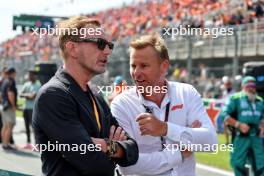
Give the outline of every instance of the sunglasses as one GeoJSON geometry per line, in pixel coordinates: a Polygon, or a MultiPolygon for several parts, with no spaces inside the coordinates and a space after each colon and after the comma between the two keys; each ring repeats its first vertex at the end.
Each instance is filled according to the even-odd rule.
{"type": "Polygon", "coordinates": [[[248,84],[250,85],[247,85],[244,87],[249,88],[256,89],[256,85],[252,84],[248,84]]]}
{"type": "Polygon", "coordinates": [[[80,39],[73,41],[76,42],[89,42],[96,43],[99,50],[104,50],[106,46],[107,44],[109,48],[111,50],[113,50],[114,46],[114,44],[113,43],[101,38],[85,38],[81,39],[80,37],[80,39]]]}

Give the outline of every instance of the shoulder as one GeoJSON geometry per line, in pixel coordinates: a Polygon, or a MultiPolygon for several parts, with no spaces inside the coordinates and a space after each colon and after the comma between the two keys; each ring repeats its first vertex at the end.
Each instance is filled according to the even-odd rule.
{"type": "Polygon", "coordinates": [[[40,81],[38,80],[36,80],[35,85],[40,87],[41,85],[40,81]]]}
{"type": "Polygon", "coordinates": [[[263,103],[263,98],[260,96],[255,97],[258,98],[256,99],[263,103]]]}
{"type": "Polygon", "coordinates": [[[111,104],[111,105],[114,104],[119,104],[123,105],[127,104],[132,101],[132,102],[136,103],[136,100],[138,100],[138,96],[136,90],[136,88],[134,87],[132,88],[131,88],[122,92],[122,93],[116,96],[113,100],[111,104]]]}
{"type": "Polygon", "coordinates": [[[52,78],[52,79],[42,86],[39,90],[36,98],[36,102],[43,100],[51,101],[49,102],[51,103],[55,101],[56,101],[56,97],[60,97],[62,99],[68,99],[69,95],[68,91],[67,93],[67,88],[60,82],[55,78],[52,78]]]}
{"type": "Polygon", "coordinates": [[[234,93],[234,94],[230,96],[230,100],[237,100],[243,97],[244,95],[244,93],[242,92],[236,92],[238,93],[234,93]]]}
{"type": "Polygon", "coordinates": [[[172,95],[176,94],[180,95],[178,94],[186,95],[184,96],[189,95],[199,94],[197,90],[195,89],[193,85],[185,83],[175,82],[170,81],[168,82],[169,86],[169,90],[172,94],[172,95]]]}

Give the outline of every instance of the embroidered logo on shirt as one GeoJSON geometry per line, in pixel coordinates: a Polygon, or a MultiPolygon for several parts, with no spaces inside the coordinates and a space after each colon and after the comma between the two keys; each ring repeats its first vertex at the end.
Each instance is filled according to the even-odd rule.
{"type": "Polygon", "coordinates": [[[182,109],[183,108],[183,104],[180,104],[172,106],[171,110],[173,111],[178,109],[182,109]]]}

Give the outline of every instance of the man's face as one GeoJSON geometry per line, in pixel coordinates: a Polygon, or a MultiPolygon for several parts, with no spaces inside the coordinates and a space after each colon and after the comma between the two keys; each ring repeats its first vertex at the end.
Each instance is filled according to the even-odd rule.
{"type": "Polygon", "coordinates": [[[163,84],[165,80],[165,75],[168,69],[169,65],[169,61],[167,60],[161,61],[161,60],[158,55],[154,48],[152,46],[148,46],[142,49],[132,49],[130,55],[130,73],[132,78],[137,86],[144,86],[142,87],[151,86],[158,86],[163,85],[163,84]]]}
{"type": "Polygon", "coordinates": [[[12,72],[14,73],[10,73],[10,77],[14,79],[15,79],[16,75],[16,72],[12,72]]]}
{"type": "Polygon", "coordinates": [[[34,73],[29,72],[29,80],[31,81],[35,81],[36,77],[34,73]]]}
{"type": "Polygon", "coordinates": [[[233,88],[232,87],[232,83],[230,82],[226,82],[224,83],[225,89],[233,88]]]}
{"type": "Polygon", "coordinates": [[[244,90],[249,93],[254,94],[256,93],[256,84],[253,82],[251,82],[245,85],[244,86],[244,90]]]}
{"type": "MultiPolygon", "coordinates": [[[[100,74],[105,72],[108,60],[108,56],[110,55],[112,51],[107,44],[104,49],[99,49],[97,43],[95,42],[77,42],[76,51],[76,55],[77,63],[84,69],[88,72],[93,74],[95,75],[100,74]]],[[[92,39],[99,38],[104,39],[108,41],[107,37],[102,33],[102,35],[87,36],[87,38],[94,38],[92,39]]]]}

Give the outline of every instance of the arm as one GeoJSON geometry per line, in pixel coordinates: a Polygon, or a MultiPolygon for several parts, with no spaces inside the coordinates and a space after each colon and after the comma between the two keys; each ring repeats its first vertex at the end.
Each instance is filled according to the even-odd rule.
{"type": "Polygon", "coordinates": [[[21,93],[20,97],[25,98],[29,100],[34,100],[36,96],[36,92],[33,92],[29,93],[21,93]]]}
{"type": "Polygon", "coordinates": [[[136,163],[138,159],[138,147],[136,141],[131,138],[127,133],[122,135],[124,136],[124,139],[120,133],[122,131],[124,131],[125,133],[126,129],[125,128],[119,127],[118,121],[113,117],[109,107],[108,105],[101,96],[97,96],[97,97],[100,102],[100,104],[105,108],[103,108],[105,112],[104,112],[107,118],[110,118],[110,124],[111,126],[109,139],[117,142],[118,146],[117,147],[117,153],[114,155],[112,157],[116,163],[120,165],[121,166],[127,166],[132,165],[136,163]],[[114,128],[111,127],[115,126],[117,130],[115,132],[114,128]],[[120,130],[118,133],[117,131],[120,129],[120,130]],[[121,129],[125,129],[125,131],[123,130],[121,129]],[[121,137],[118,136],[120,135],[121,137]]]}
{"type": "MultiPolygon", "coordinates": [[[[88,145],[90,144],[94,144],[90,136],[84,128],[83,124],[80,121],[78,115],[78,108],[76,103],[69,95],[62,91],[55,89],[47,90],[40,95],[37,99],[35,104],[33,116],[33,125],[35,128],[39,126],[36,130],[41,129],[49,139],[50,141],[55,143],[57,141],[62,144],[77,144],[79,145],[84,144],[88,145]]],[[[80,151],[60,151],[62,156],[82,174],[86,175],[95,171],[101,171],[103,167],[104,169],[102,172],[108,173],[107,172],[111,173],[114,167],[114,164],[103,151],[88,151],[84,154],[81,154],[80,151]]]]}
{"type": "Polygon", "coordinates": [[[154,175],[161,174],[170,170],[176,166],[182,164],[182,159],[180,151],[176,151],[174,152],[165,150],[160,152],[159,151],[150,153],[139,153],[139,158],[136,164],[132,166],[126,167],[120,167],[122,174],[127,175],[135,174],[142,175],[154,175]]]}
{"type": "MultiPolygon", "coordinates": [[[[163,173],[182,163],[182,159],[180,151],[172,152],[173,151],[162,150],[164,151],[160,151],[149,153],[144,153],[140,152],[139,154],[139,158],[136,164],[132,166],[126,167],[120,167],[122,173],[125,174],[152,174],[150,175],[163,173]]],[[[117,98],[115,98],[111,105],[111,109],[112,113],[116,118],[119,124],[125,129],[129,136],[133,138],[135,137],[133,128],[132,128],[130,120],[126,110],[124,108],[124,103],[123,103],[117,98]]]]}
{"type": "Polygon", "coordinates": [[[225,118],[225,123],[226,121],[228,125],[235,127],[235,128],[240,130],[242,133],[246,133],[248,132],[250,128],[246,123],[242,123],[237,120],[237,117],[233,117],[233,113],[234,115],[237,110],[237,106],[236,105],[237,103],[234,97],[235,96],[231,96],[228,100],[223,109],[223,111],[225,118]]]}
{"type": "Polygon", "coordinates": [[[177,142],[181,141],[182,143],[186,143],[188,142],[192,144],[204,144],[212,146],[217,144],[217,139],[215,130],[210,119],[209,118],[207,113],[203,105],[203,103],[200,94],[194,89],[196,88],[190,87],[188,95],[187,100],[190,100],[190,102],[185,104],[185,105],[187,109],[187,120],[188,126],[192,126],[190,125],[196,120],[197,120],[202,123],[200,128],[195,128],[179,126],[179,125],[168,122],[168,128],[166,137],[171,140],[177,142]]]}
{"type": "Polygon", "coordinates": [[[8,100],[11,106],[11,107],[15,113],[16,109],[15,94],[12,90],[12,86],[13,86],[11,82],[8,86],[7,91],[8,100]]]}
{"type": "Polygon", "coordinates": [[[37,92],[33,91],[34,92],[30,92],[26,91],[28,86],[28,85],[26,82],[23,86],[20,96],[20,97],[25,98],[29,100],[34,100],[36,96],[37,92]]]}

